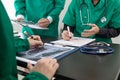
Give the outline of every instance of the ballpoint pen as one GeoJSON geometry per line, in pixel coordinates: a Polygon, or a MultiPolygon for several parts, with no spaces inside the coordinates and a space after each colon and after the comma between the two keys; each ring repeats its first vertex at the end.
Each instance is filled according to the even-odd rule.
{"type": "Polygon", "coordinates": [[[67,28],[67,29],[69,37],[71,38],[70,29],[68,25],[67,28]]]}
{"type": "Polygon", "coordinates": [[[35,40],[37,39],[33,39],[35,38],[30,34],[25,31],[24,32],[25,36],[30,37],[30,38],[35,40]]]}
{"type": "MultiPolygon", "coordinates": [[[[26,36],[32,38],[30,39],[38,40],[36,39],[32,36],[32,35],[25,31],[24,32],[24,33],[26,36]]],[[[42,46],[39,46],[39,48],[45,48],[44,42],[42,46]]]]}

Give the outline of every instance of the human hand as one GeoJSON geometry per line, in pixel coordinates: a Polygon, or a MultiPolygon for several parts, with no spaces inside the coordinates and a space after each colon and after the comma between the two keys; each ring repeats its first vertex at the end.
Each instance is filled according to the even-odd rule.
{"type": "Polygon", "coordinates": [[[29,44],[30,44],[30,48],[36,48],[43,45],[43,43],[40,37],[41,36],[36,35],[32,35],[32,36],[28,38],[29,44]]]}
{"type": "Polygon", "coordinates": [[[24,68],[24,72],[29,73],[30,73],[33,68],[33,65],[29,62],[28,61],[26,68],[24,68]]]}
{"type": "Polygon", "coordinates": [[[25,19],[21,18],[17,18],[17,21],[23,21],[25,19]]]}
{"type": "Polygon", "coordinates": [[[56,59],[48,58],[43,58],[39,60],[38,61],[33,68],[32,64],[29,64],[29,68],[31,72],[37,72],[41,73],[46,76],[49,80],[51,80],[59,66],[59,64],[58,64],[56,59]]]}
{"type": "Polygon", "coordinates": [[[50,22],[47,18],[43,18],[39,20],[38,23],[40,27],[46,28],[50,23],[50,22]]]}
{"type": "Polygon", "coordinates": [[[84,37],[88,37],[94,35],[98,33],[100,29],[99,28],[96,24],[89,24],[89,26],[93,27],[89,30],[84,30],[84,32],[82,32],[81,36],[84,37]]]}
{"type": "Polygon", "coordinates": [[[24,20],[24,16],[22,15],[17,15],[17,21],[23,21],[24,20]]]}
{"type": "Polygon", "coordinates": [[[66,31],[68,30],[64,30],[62,33],[62,37],[63,39],[68,41],[73,37],[73,33],[71,32],[66,31]]]}

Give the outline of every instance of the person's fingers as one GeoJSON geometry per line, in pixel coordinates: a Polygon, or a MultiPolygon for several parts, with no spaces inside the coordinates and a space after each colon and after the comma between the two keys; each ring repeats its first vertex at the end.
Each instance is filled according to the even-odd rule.
{"type": "Polygon", "coordinates": [[[34,48],[35,47],[36,48],[43,45],[43,42],[40,40],[35,40],[30,38],[28,39],[30,44],[30,48],[34,48]]]}
{"type": "Polygon", "coordinates": [[[47,22],[43,22],[45,23],[40,23],[40,26],[46,27],[50,24],[47,22]]]}
{"type": "Polygon", "coordinates": [[[34,66],[30,63],[28,63],[27,66],[27,68],[31,70],[33,67],[34,66]]]}
{"type": "Polygon", "coordinates": [[[52,68],[57,69],[59,66],[59,64],[58,64],[56,59],[52,60],[50,63],[52,68]]]}
{"type": "Polygon", "coordinates": [[[93,33],[93,30],[89,29],[91,30],[84,30],[84,33],[89,33],[87,34],[92,33],[93,33]]]}
{"type": "Polygon", "coordinates": [[[70,35],[71,35],[70,37],[68,31],[66,29],[64,32],[63,30],[62,37],[64,40],[70,40],[72,36],[72,34],[71,32],[70,35]]]}
{"type": "Polygon", "coordinates": [[[24,71],[28,73],[31,73],[29,72],[33,69],[33,65],[31,63],[27,63],[27,69],[26,67],[24,71]]]}
{"type": "Polygon", "coordinates": [[[41,21],[45,18],[41,18],[38,22],[38,23],[43,22],[41,21]]]}
{"type": "Polygon", "coordinates": [[[17,21],[23,21],[25,19],[21,18],[17,18],[17,21]]]}
{"type": "Polygon", "coordinates": [[[89,26],[94,27],[97,25],[95,24],[89,24],[89,26]]]}
{"type": "Polygon", "coordinates": [[[43,18],[39,20],[38,23],[42,25],[47,25],[49,22],[49,20],[45,18],[43,18]]]}
{"type": "Polygon", "coordinates": [[[87,37],[91,35],[89,32],[89,34],[84,32],[80,35],[83,37],[87,37]]]}
{"type": "Polygon", "coordinates": [[[56,59],[52,59],[49,61],[50,64],[54,64],[58,61],[56,59]]]}
{"type": "Polygon", "coordinates": [[[40,36],[37,35],[33,35],[34,39],[39,40],[41,40],[40,36]]]}
{"type": "Polygon", "coordinates": [[[33,65],[30,63],[28,63],[27,66],[30,70],[31,69],[33,68],[33,65]]]}
{"type": "Polygon", "coordinates": [[[24,72],[29,73],[30,73],[29,69],[25,68],[24,71],[24,72]]]}
{"type": "Polygon", "coordinates": [[[32,70],[32,71],[36,71],[39,72],[44,75],[50,80],[51,80],[51,79],[55,73],[59,66],[59,64],[58,64],[56,59],[54,59],[47,57],[49,58],[43,58],[39,60],[38,61],[35,65],[33,69],[32,70]]]}
{"type": "Polygon", "coordinates": [[[35,42],[34,46],[36,47],[37,46],[42,46],[44,44],[42,43],[44,42],[40,41],[35,40],[34,42],[35,42]]]}
{"type": "Polygon", "coordinates": [[[37,61],[37,62],[44,63],[44,62],[49,63],[49,61],[52,59],[48,57],[47,58],[43,58],[37,61]]]}
{"type": "Polygon", "coordinates": [[[53,66],[55,70],[57,70],[59,66],[58,62],[57,64],[56,62],[53,66]]]}

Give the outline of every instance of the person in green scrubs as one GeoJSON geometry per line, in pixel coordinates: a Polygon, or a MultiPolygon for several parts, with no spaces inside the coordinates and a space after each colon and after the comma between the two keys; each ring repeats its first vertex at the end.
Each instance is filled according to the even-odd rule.
{"type": "Polygon", "coordinates": [[[47,28],[48,28],[48,30],[44,30],[32,29],[27,27],[23,27],[22,32],[26,31],[31,34],[39,35],[42,37],[40,38],[45,37],[50,37],[57,38],[58,36],[58,29],[59,15],[64,7],[65,0],[34,0],[36,1],[32,0],[15,0],[14,3],[14,4],[16,11],[17,20],[21,21],[19,20],[31,21],[35,23],[38,23],[40,27],[47,28]]]}
{"type": "Polygon", "coordinates": [[[118,36],[120,33],[120,0],[72,0],[71,4],[70,4],[68,9],[65,15],[63,20],[64,26],[62,34],[62,38],[66,40],[70,40],[71,36],[80,37],[95,38],[97,42],[98,41],[101,41],[109,43],[112,43],[111,38],[118,36]],[[70,27],[70,32],[71,30],[70,36],[68,35],[67,26],[70,27]]]}
{"type": "MultiPolygon", "coordinates": [[[[18,80],[17,76],[17,72],[16,57],[16,52],[19,51],[17,52],[29,49],[31,47],[33,47],[37,45],[42,45],[42,43],[40,39],[36,40],[32,39],[23,39],[25,40],[18,38],[14,38],[13,35],[13,30],[12,25],[9,18],[1,1],[1,0],[0,1],[0,31],[1,29],[0,34],[1,34],[0,43],[0,80],[18,80]]],[[[58,64],[56,60],[57,59],[45,58],[40,60],[39,60],[32,69],[30,74],[29,74],[22,80],[50,80],[55,73],[59,65],[58,64]]],[[[40,38],[37,36],[32,36],[35,38],[40,38]]]]}

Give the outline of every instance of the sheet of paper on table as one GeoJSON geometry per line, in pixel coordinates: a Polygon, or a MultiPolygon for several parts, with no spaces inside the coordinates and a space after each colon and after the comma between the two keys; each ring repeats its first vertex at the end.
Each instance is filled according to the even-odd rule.
{"type": "Polygon", "coordinates": [[[80,47],[89,43],[95,41],[95,39],[85,38],[77,37],[73,37],[70,41],[62,40],[64,39],[53,41],[51,41],[51,43],[58,44],[58,45],[62,45],[73,46],[80,47]]]}

